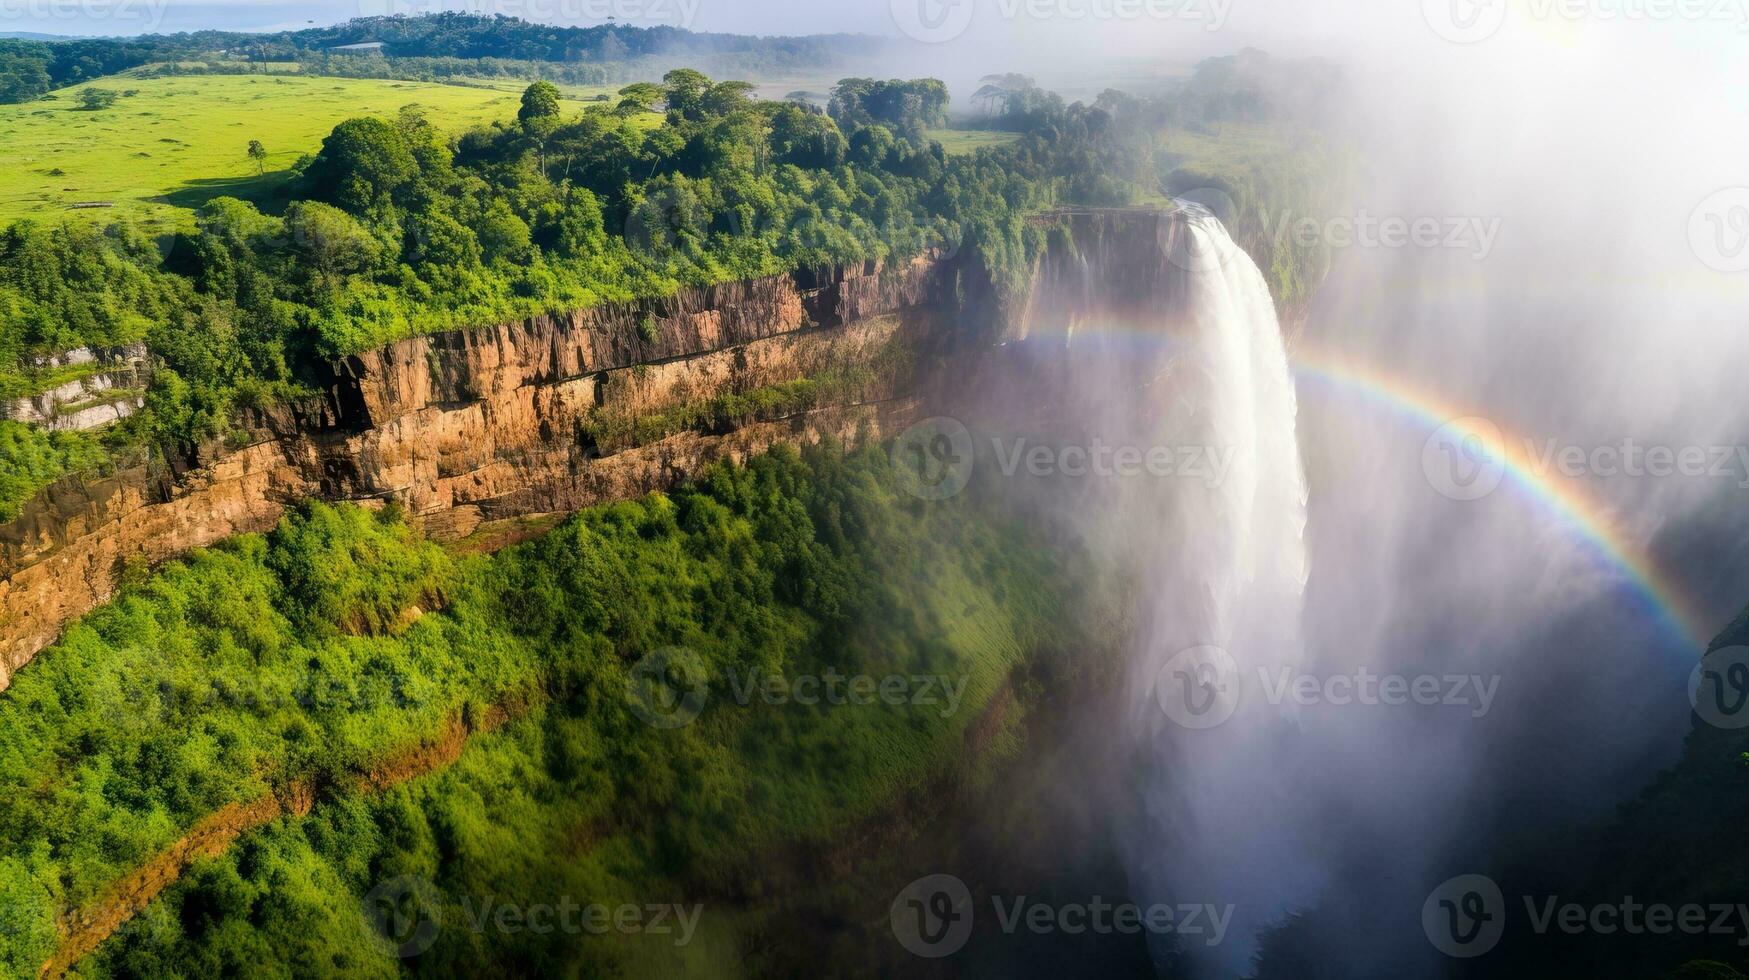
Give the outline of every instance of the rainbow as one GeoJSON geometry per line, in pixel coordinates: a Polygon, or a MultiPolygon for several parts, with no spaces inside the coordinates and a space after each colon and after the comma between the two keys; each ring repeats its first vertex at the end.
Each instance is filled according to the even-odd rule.
{"type": "MultiPolygon", "coordinates": [[[[1662,569],[1644,548],[1617,528],[1611,509],[1574,481],[1541,469],[1524,449],[1526,441],[1490,420],[1411,380],[1389,374],[1382,368],[1330,352],[1310,348],[1303,341],[1289,352],[1295,378],[1318,380],[1359,394],[1375,404],[1435,431],[1445,427],[1455,436],[1477,443],[1491,462],[1502,467],[1502,484],[1509,482],[1553,514],[1588,543],[1638,593],[1658,621],[1698,655],[1712,633],[1669,571],[1662,569]]],[[[1180,347],[1182,342],[1160,331],[1157,325],[1125,325],[1108,321],[1082,324],[1077,333],[1097,335],[1101,340],[1152,346],[1180,347]]],[[[1034,337],[1055,333],[1034,330],[1034,337]]]]}
{"type": "Polygon", "coordinates": [[[1488,459],[1502,468],[1503,476],[1562,519],[1626,577],[1654,611],[1695,652],[1705,649],[1706,623],[1685,596],[1674,578],[1659,566],[1643,548],[1620,532],[1608,507],[1590,495],[1575,482],[1541,470],[1525,450],[1526,441],[1502,429],[1497,422],[1448,402],[1436,393],[1367,364],[1325,352],[1305,349],[1294,351],[1291,359],[1296,376],[1317,378],[1346,388],[1437,430],[1444,427],[1455,436],[1479,445],[1488,459]]]}

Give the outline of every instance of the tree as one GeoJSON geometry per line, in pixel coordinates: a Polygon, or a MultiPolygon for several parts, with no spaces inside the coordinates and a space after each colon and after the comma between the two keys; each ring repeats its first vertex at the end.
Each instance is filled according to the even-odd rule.
{"type": "Polygon", "coordinates": [[[529,86],[524,92],[518,117],[521,127],[537,154],[539,169],[544,177],[547,173],[546,151],[548,142],[561,127],[560,92],[552,82],[540,81],[529,86]]]}
{"type": "Polygon", "coordinates": [[[713,86],[701,96],[701,107],[704,112],[713,115],[728,115],[749,105],[755,87],[750,83],[742,81],[725,81],[713,86]]]}
{"type": "Polygon", "coordinates": [[[263,144],[258,140],[250,140],[248,145],[247,152],[248,157],[257,164],[258,174],[264,173],[265,163],[268,154],[263,144]]]}
{"type": "Polygon", "coordinates": [[[668,105],[671,110],[678,111],[683,118],[694,120],[701,118],[704,112],[702,102],[704,94],[712,88],[712,80],[697,70],[685,68],[670,70],[663,77],[663,82],[666,87],[668,105]]]}
{"type": "Polygon", "coordinates": [[[494,198],[476,223],[475,228],[479,243],[488,257],[520,264],[532,259],[531,234],[528,226],[502,198],[494,198]]]}
{"type": "Polygon", "coordinates": [[[526,125],[533,120],[558,117],[561,112],[560,101],[561,91],[551,82],[542,80],[532,84],[523,92],[518,117],[518,121],[526,125]]]}
{"type": "Polygon", "coordinates": [[[477,267],[481,261],[481,252],[478,239],[474,232],[440,211],[412,215],[409,221],[408,232],[412,243],[411,258],[422,266],[436,267],[469,268],[477,267]]]}
{"type": "Polygon", "coordinates": [[[921,142],[924,130],[945,126],[947,121],[948,92],[944,83],[936,79],[882,80],[867,78],[846,78],[833,87],[828,113],[845,129],[878,123],[914,142],[921,142]]]}
{"type": "Polygon", "coordinates": [[[772,115],[769,141],[777,162],[793,164],[805,168],[830,170],[843,162],[847,147],[846,141],[835,123],[827,117],[810,113],[793,104],[785,104],[772,115]]]}
{"type": "Polygon", "coordinates": [[[849,141],[849,154],[852,161],[863,167],[877,168],[881,166],[895,147],[896,141],[891,132],[885,126],[873,125],[858,129],[849,141]]]}
{"type": "Polygon", "coordinates": [[[662,164],[676,156],[685,148],[686,140],[675,127],[664,126],[650,132],[643,142],[642,149],[651,166],[645,179],[653,178],[662,164]]]}
{"type": "Polygon", "coordinates": [[[560,129],[551,140],[549,152],[561,160],[563,165],[558,179],[563,182],[580,183],[601,193],[616,191],[633,178],[632,168],[639,146],[645,141],[641,129],[622,116],[603,113],[586,113],[578,121],[560,129]]]}
{"type": "Polygon", "coordinates": [[[312,201],[300,201],[292,204],[286,211],[285,226],[294,249],[325,279],[361,271],[374,265],[380,256],[380,245],[367,229],[345,212],[325,204],[312,201]]]}
{"type": "Polygon", "coordinates": [[[564,255],[580,255],[602,250],[606,240],[603,215],[598,199],[590,190],[584,189],[575,192],[555,217],[550,230],[549,243],[564,255]]]}
{"type": "Polygon", "coordinates": [[[440,184],[446,183],[453,175],[452,153],[447,140],[430,122],[423,107],[417,104],[407,104],[399,109],[395,124],[413,157],[424,180],[440,184]]]}
{"type": "Polygon", "coordinates": [[[395,126],[377,118],[356,118],[340,123],[324,141],[321,149],[305,174],[306,191],[314,198],[333,202],[354,213],[363,213],[389,198],[418,173],[417,164],[402,135],[395,126]]]}
{"type": "Polygon", "coordinates": [[[653,111],[656,103],[665,96],[665,90],[657,84],[646,82],[639,82],[621,88],[618,93],[622,98],[615,111],[622,115],[653,111]]]}
{"type": "Polygon", "coordinates": [[[983,105],[983,113],[986,119],[994,115],[996,106],[1006,98],[1006,91],[995,84],[984,84],[968,99],[974,106],[983,105]]]}
{"type": "Polygon", "coordinates": [[[118,94],[109,90],[89,88],[82,91],[79,96],[79,107],[86,111],[94,111],[106,108],[114,104],[118,98],[118,94]]]}

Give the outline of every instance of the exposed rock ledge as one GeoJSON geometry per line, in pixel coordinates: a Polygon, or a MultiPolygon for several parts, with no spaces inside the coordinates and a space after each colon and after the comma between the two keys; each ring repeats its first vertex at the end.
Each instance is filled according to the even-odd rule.
{"type": "Polygon", "coordinates": [[[474,331],[455,331],[406,340],[336,363],[325,396],[259,413],[248,421],[251,439],[241,448],[212,446],[176,464],[174,476],[150,476],[142,466],[96,481],[65,480],[46,489],[0,532],[0,688],[71,620],[111,598],[129,560],[157,562],[235,534],[267,529],[298,499],[400,500],[437,535],[463,536],[482,520],[570,510],[671,485],[710,461],[753,453],[775,442],[846,433],[867,422],[881,430],[908,411],[903,391],[881,392],[872,402],[717,434],[686,433],[605,457],[580,437],[580,424],[601,408],[640,412],[703,397],[787,381],[864,356],[890,342],[929,347],[953,288],[951,262],[923,257],[888,269],[871,263],[692,290],[652,304],[610,306],[474,331]]]}
{"type": "Polygon", "coordinates": [[[148,353],[142,343],[122,347],[96,350],[79,348],[49,357],[36,359],[35,366],[41,368],[91,366],[97,370],[28,396],[0,400],[0,417],[35,424],[52,431],[88,430],[102,427],[129,415],[144,403],[140,393],[149,381],[148,353]]]}

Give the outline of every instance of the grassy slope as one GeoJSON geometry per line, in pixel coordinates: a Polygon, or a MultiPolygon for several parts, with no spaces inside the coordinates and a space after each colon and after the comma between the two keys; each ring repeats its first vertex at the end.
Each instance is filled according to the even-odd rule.
{"type": "MultiPolygon", "coordinates": [[[[582,85],[560,82],[554,82],[565,98],[594,103],[605,102],[610,105],[618,101],[617,93],[622,85],[582,85]]],[[[454,77],[443,84],[495,90],[520,95],[528,85],[527,81],[511,78],[483,77],[454,77]]]]}
{"type": "MultiPolygon", "coordinates": [[[[516,114],[520,86],[486,88],[384,80],[272,76],[193,76],[144,79],[117,77],[58,91],[53,99],[0,107],[0,170],[7,178],[0,190],[0,226],[24,216],[53,221],[69,216],[105,221],[125,217],[157,222],[166,228],[185,222],[191,209],[217,194],[253,197],[275,188],[298,155],[316,150],[335,125],[348,118],[368,114],[391,116],[402,106],[414,102],[426,108],[435,125],[454,131],[516,114]],[[100,111],[76,109],[79,92],[88,87],[139,93],[100,111]],[[260,140],[269,151],[264,178],[245,152],[250,139],[260,140]],[[88,201],[113,201],[115,208],[68,211],[65,205],[88,201]]],[[[567,111],[598,104],[582,100],[593,92],[575,91],[567,111]]]]}
{"type": "Polygon", "coordinates": [[[926,131],[927,138],[940,143],[948,154],[969,154],[981,148],[1007,145],[1020,139],[1017,133],[982,130],[937,129],[926,131]]]}

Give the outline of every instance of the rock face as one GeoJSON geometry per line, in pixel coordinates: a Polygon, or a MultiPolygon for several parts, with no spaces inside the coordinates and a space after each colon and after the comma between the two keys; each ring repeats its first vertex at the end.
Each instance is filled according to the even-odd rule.
{"type": "Polygon", "coordinates": [[[130,415],[143,404],[142,392],[150,378],[145,345],[130,345],[123,347],[99,350],[80,348],[51,357],[39,359],[36,366],[42,368],[90,366],[89,373],[29,396],[0,401],[0,417],[38,425],[52,431],[96,429],[130,415]]]}
{"type": "Polygon", "coordinates": [[[585,423],[608,412],[632,416],[810,376],[826,368],[867,361],[892,344],[923,351],[942,341],[953,284],[951,263],[929,256],[887,267],[877,263],[818,270],[693,290],[649,304],[614,305],[472,331],[454,331],[409,339],[335,363],[323,396],[257,413],[246,420],[247,444],[205,447],[166,476],[138,466],[95,481],[66,480],[49,487],[0,530],[0,685],[56,637],[63,624],[109,599],[129,561],[157,562],[235,534],[268,529],[300,498],[401,502],[438,537],[463,537],[484,519],[567,511],[672,485],[716,459],[744,457],[780,441],[849,435],[864,424],[879,432],[910,409],[896,381],[855,400],[786,419],[766,419],[723,432],[682,431],[647,445],[605,454],[585,436],[585,423]]]}
{"type": "MultiPolygon", "coordinates": [[[[923,389],[944,394],[972,388],[990,344],[1056,328],[1121,301],[1150,316],[1172,302],[1183,273],[1162,259],[1183,233],[1179,217],[1155,211],[1077,211],[1054,219],[1061,228],[1034,271],[1035,296],[1085,296],[1086,303],[1022,299],[1018,309],[997,309],[988,278],[957,257],[928,256],[888,266],[872,262],[690,290],[650,303],[610,305],[487,328],[411,338],[334,363],[321,396],[256,412],[243,422],[248,439],[203,448],[154,472],[141,465],[96,481],[65,480],[46,489],[0,530],[0,688],[71,620],[111,598],[128,563],[161,561],[238,533],[266,530],[299,499],[399,501],[437,538],[465,537],[483,521],[524,515],[560,513],[673,485],[716,459],[745,457],[778,442],[888,432],[917,418],[923,389]],[[855,390],[786,417],[703,425],[693,422],[618,449],[595,438],[603,419],[639,420],[687,406],[855,366],[870,367],[855,390]],[[1082,292],[1061,288],[1067,276],[1082,292]]],[[[1003,386],[1025,388],[1004,368],[1003,386]]]]}

